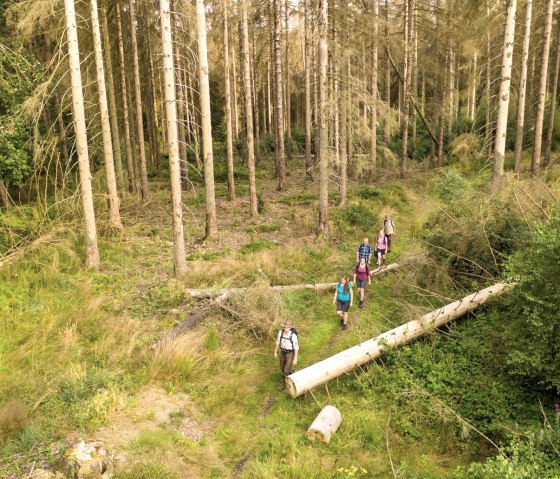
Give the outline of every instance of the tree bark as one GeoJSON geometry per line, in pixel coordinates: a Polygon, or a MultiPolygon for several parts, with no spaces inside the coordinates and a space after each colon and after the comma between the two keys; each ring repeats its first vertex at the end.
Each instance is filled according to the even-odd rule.
{"type": "Polygon", "coordinates": [[[385,26],[384,30],[385,42],[385,49],[387,61],[387,66],[385,74],[386,76],[385,80],[386,94],[386,115],[384,129],[384,136],[383,141],[387,146],[391,138],[391,122],[390,118],[391,108],[391,65],[392,61],[390,57],[389,32],[389,11],[390,7],[389,0],[386,0],[385,5],[385,26]]]}
{"type": "Polygon", "coordinates": [[[116,6],[118,37],[119,59],[120,71],[122,104],[123,112],[123,118],[125,138],[125,145],[127,166],[128,188],[131,193],[137,193],[137,181],[135,176],[134,159],[131,138],[130,124],[128,102],[128,94],[126,80],[124,49],[122,27],[122,23],[119,2],[116,6]]]}
{"type": "Polygon", "coordinates": [[[411,50],[410,45],[411,41],[412,20],[414,13],[414,0],[406,0],[405,5],[405,13],[404,20],[405,24],[404,33],[404,60],[403,105],[401,118],[402,134],[402,146],[400,166],[400,176],[404,177],[406,173],[406,164],[408,157],[409,103],[411,76],[411,50]]]}
{"type": "Polygon", "coordinates": [[[339,410],[335,407],[331,405],[327,405],[322,409],[309,428],[307,432],[308,438],[312,440],[317,439],[328,445],[330,442],[332,436],[338,429],[342,421],[342,416],[339,410]]]}
{"type": "Polygon", "coordinates": [[[196,0],[197,33],[198,37],[199,82],[200,96],[200,106],[202,118],[202,130],[204,171],[206,202],[206,239],[214,236],[217,232],[217,226],[215,196],[213,152],[209,85],[209,70],[207,52],[206,29],[205,9],[204,0],[196,0]]]}
{"type": "Polygon", "coordinates": [[[137,128],[137,134],[140,168],[140,173],[141,195],[143,200],[146,201],[148,197],[148,186],[147,169],[145,148],[143,120],[143,112],[141,88],[138,50],[136,30],[136,11],[135,0],[129,0],[131,27],[131,40],[134,75],[134,82],[137,128]]]}
{"type": "Polygon", "coordinates": [[[304,60],[305,78],[305,157],[306,179],[313,181],[313,165],[311,153],[311,119],[312,115],[311,104],[311,64],[310,57],[309,12],[309,0],[303,0],[304,4],[304,60]]]}
{"type": "Polygon", "coordinates": [[[169,0],[160,0],[160,16],[162,36],[162,47],[164,82],[164,86],[169,154],[169,161],[172,197],[172,207],[174,251],[174,268],[176,277],[186,274],[186,261],[184,241],[182,206],[181,195],[181,175],[179,161],[178,129],[177,120],[177,108],[172,37],[171,16],[169,0]]]}
{"type": "Polygon", "coordinates": [[[244,66],[243,77],[245,93],[244,95],[245,99],[246,120],[247,128],[247,148],[248,158],[249,180],[250,208],[250,213],[251,217],[258,217],[258,207],[256,191],[255,163],[254,150],[253,125],[253,112],[251,88],[251,76],[250,61],[249,40],[248,25],[247,0],[242,0],[242,20],[243,42],[243,62],[244,66]]]}
{"type": "Polygon", "coordinates": [[[7,208],[9,203],[9,196],[6,185],[3,181],[0,181],[0,207],[5,208],[7,208]]]}
{"type": "Polygon", "coordinates": [[[541,72],[537,111],[535,123],[534,145],[531,168],[532,175],[537,177],[540,173],[542,137],[545,110],[548,73],[548,68],[551,38],[554,0],[548,0],[545,27],[542,58],[541,61],[541,72]]]}
{"type": "Polygon", "coordinates": [[[179,50],[179,43],[177,40],[173,43],[175,72],[176,71],[180,73],[175,76],[178,80],[176,84],[176,93],[177,115],[178,115],[177,122],[179,153],[179,159],[181,182],[181,187],[183,192],[187,192],[189,188],[188,169],[188,155],[185,131],[186,129],[184,120],[185,116],[184,112],[185,108],[185,103],[184,86],[181,80],[182,78],[180,65],[181,65],[179,50]]]}
{"type": "Polygon", "coordinates": [[[543,165],[545,166],[549,165],[551,160],[552,144],[554,128],[555,113],[557,100],[557,94],[560,69],[560,25],[559,27],[559,35],[557,35],[557,48],[553,82],[551,90],[549,121],[545,149],[545,153],[543,165]]]}
{"type": "MultiPolygon", "coordinates": [[[[349,104],[348,99],[346,94],[349,88],[348,81],[338,82],[339,73],[336,65],[340,60],[341,64],[341,69],[344,73],[345,64],[350,61],[348,54],[333,55],[332,68],[334,73],[334,77],[337,96],[333,101],[336,118],[335,119],[335,147],[338,158],[337,164],[339,179],[339,193],[340,195],[339,206],[344,207],[347,202],[347,183],[348,161],[348,128],[349,104]],[[339,115],[339,107],[340,109],[340,124],[336,121],[339,115]],[[340,107],[336,106],[340,103],[340,107]]],[[[335,34],[333,40],[333,53],[337,53],[338,47],[338,35],[335,34]]],[[[348,36],[345,41],[348,45],[348,36]]]]}
{"type": "Polygon", "coordinates": [[[276,167],[278,176],[278,189],[281,191],[286,188],[286,172],[285,159],[284,136],[283,90],[282,69],[281,35],[282,31],[282,14],[281,10],[282,2],[279,0],[272,0],[274,9],[273,13],[274,17],[274,42],[273,46],[274,50],[275,98],[275,123],[276,127],[275,136],[276,167]]]}
{"type": "Polygon", "coordinates": [[[286,378],[286,384],[291,396],[295,398],[345,373],[353,370],[382,355],[389,347],[407,343],[451,321],[460,317],[482,305],[490,298],[502,294],[510,288],[501,282],[489,287],[442,307],[415,320],[409,322],[369,340],[296,372],[286,378]]]}
{"type": "MultiPolygon", "coordinates": [[[[485,128],[487,147],[488,157],[492,157],[493,143],[491,120],[491,105],[492,101],[491,90],[491,83],[492,79],[491,75],[492,63],[491,36],[490,28],[487,28],[486,49],[486,83],[485,87],[486,101],[486,119],[485,128]]],[[[490,11],[489,0],[486,0],[486,17],[488,25],[490,25],[490,11]]]]}
{"type": "Polygon", "coordinates": [[[318,229],[321,234],[328,236],[328,191],[329,169],[329,150],[327,124],[327,76],[328,54],[327,34],[328,24],[328,0],[319,0],[319,86],[319,112],[320,118],[319,122],[320,160],[320,183],[319,206],[319,220],[318,229]]]}
{"type": "Polygon", "coordinates": [[[495,190],[499,188],[499,183],[504,173],[504,161],[510,91],[515,29],[515,17],[517,4],[517,0],[509,0],[507,5],[506,20],[502,61],[500,91],[499,92],[499,104],[496,125],[496,134],[494,152],[494,164],[492,182],[493,187],[495,190]]]}
{"type": "Polygon", "coordinates": [[[525,21],[524,37],[522,51],[521,67],[519,85],[519,89],[516,120],[516,132],[514,152],[514,169],[516,173],[520,173],[520,166],[523,143],[524,126],[527,83],[528,62],[531,30],[532,10],[532,0],[526,0],[525,21]]]}
{"type": "Polygon", "coordinates": [[[71,84],[74,125],[76,134],[76,141],[80,178],[80,185],[84,218],[86,256],[85,261],[86,267],[97,270],[101,266],[97,242],[97,236],[91,179],[84,106],[77,28],[74,0],[64,0],[65,5],[67,42],[71,76],[71,84]]]}
{"type": "Polygon", "coordinates": [[[228,187],[227,199],[232,202],[236,197],[235,191],[234,174],[233,139],[231,96],[230,66],[229,49],[228,8],[226,0],[223,1],[224,17],[224,65],[225,87],[225,105],[226,127],[226,139],[227,161],[228,187]]]}
{"type": "Polygon", "coordinates": [[[107,189],[107,197],[109,209],[109,223],[112,228],[122,228],[119,209],[120,201],[118,195],[113,152],[113,148],[107,96],[101,39],[100,25],[99,21],[97,0],[90,0],[92,28],[96,67],[99,104],[100,109],[102,133],[107,189]]]}
{"type": "Polygon", "coordinates": [[[107,10],[102,9],[102,26],[103,42],[105,46],[104,52],[107,75],[107,88],[112,139],[113,154],[116,170],[117,187],[121,191],[124,187],[124,179],[121,155],[121,143],[118,123],[117,106],[116,102],[112,60],[110,40],[108,30],[107,10]]]}
{"type": "Polygon", "coordinates": [[[63,169],[58,160],[57,165],[57,174],[56,183],[59,188],[63,188],[65,183],[65,173],[69,167],[70,163],[70,156],[68,150],[67,144],[66,127],[64,122],[62,105],[60,99],[59,94],[55,92],[54,98],[55,107],[57,111],[57,119],[59,142],[65,164],[63,169]]]}

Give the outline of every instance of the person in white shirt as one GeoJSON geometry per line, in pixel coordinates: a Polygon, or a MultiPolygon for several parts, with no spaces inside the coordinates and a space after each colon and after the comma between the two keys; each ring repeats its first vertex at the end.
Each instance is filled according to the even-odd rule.
{"type": "Polygon", "coordinates": [[[283,324],[283,329],[279,331],[274,352],[274,357],[277,358],[279,349],[281,350],[280,359],[280,368],[285,377],[293,372],[292,367],[297,364],[297,360],[299,348],[298,336],[292,322],[289,320],[283,324]]]}
{"type": "Polygon", "coordinates": [[[387,239],[387,253],[391,253],[391,241],[392,237],[395,233],[395,225],[394,221],[391,217],[390,215],[385,215],[385,217],[383,223],[383,228],[385,235],[387,239]]]}

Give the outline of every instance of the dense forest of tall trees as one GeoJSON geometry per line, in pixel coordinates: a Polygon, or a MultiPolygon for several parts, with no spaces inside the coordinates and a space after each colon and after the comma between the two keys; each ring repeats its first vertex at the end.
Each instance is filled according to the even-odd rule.
{"type": "Polygon", "coordinates": [[[46,205],[63,200],[81,186],[89,266],[99,267],[92,196],[91,176],[104,172],[111,228],[120,228],[119,207],[123,195],[138,195],[143,202],[149,198],[149,182],[169,170],[174,200],[174,218],[181,219],[175,168],[179,165],[181,192],[190,190],[190,175],[204,175],[207,238],[217,232],[213,165],[222,161],[221,148],[225,141],[229,199],[235,200],[234,149],[249,169],[250,216],[259,215],[254,163],[272,152],[279,190],[285,189],[292,162],[304,163],[310,181],[317,169],[321,189],[317,228],[328,235],[328,191],[338,188],[344,205],[348,179],[364,178],[379,183],[388,172],[404,176],[415,169],[445,166],[453,149],[464,147],[493,163],[493,188],[498,188],[509,167],[504,168],[504,156],[514,150],[514,169],[517,174],[527,171],[521,152],[531,151],[530,175],[538,176],[551,162],[551,152],[558,141],[556,111],[559,68],[558,13],[554,0],[533,1],[374,0],[347,4],[334,0],[213,2],[174,0],[170,5],[170,32],[159,24],[167,5],[156,1],[96,2],[43,0],[2,2],[0,11],[2,83],[0,162],[0,205],[30,201],[46,205]]]}

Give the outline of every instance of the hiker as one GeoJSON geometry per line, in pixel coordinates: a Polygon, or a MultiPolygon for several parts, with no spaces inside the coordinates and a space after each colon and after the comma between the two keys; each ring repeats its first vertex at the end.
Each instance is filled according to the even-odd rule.
{"type": "Polygon", "coordinates": [[[283,325],[283,329],[279,331],[274,352],[274,357],[278,358],[278,349],[281,349],[280,362],[280,368],[284,376],[287,376],[293,373],[293,366],[297,365],[297,358],[299,349],[298,334],[291,321],[287,320],[283,325]]]}
{"type": "Polygon", "coordinates": [[[385,235],[387,239],[387,253],[391,253],[391,238],[395,233],[395,225],[393,220],[390,215],[385,215],[383,223],[383,228],[385,235]]]}
{"type": "Polygon", "coordinates": [[[381,229],[376,239],[376,248],[375,253],[377,257],[377,265],[380,269],[384,260],[387,249],[387,238],[383,229],[381,229]]]}
{"type": "Polygon", "coordinates": [[[371,246],[369,243],[369,240],[366,236],[364,239],[363,237],[363,242],[359,245],[356,251],[356,263],[359,263],[361,258],[365,258],[366,262],[368,265],[370,264],[371,246]]]}
{"type": "Polygon", "coordinates": [[[348,311],[353,302],[353,295],[352,284],[349,283],[347,275],[342,275],[340,282],[336,285],[336,289],[333,300],[333,304],[337,304],[337,314],[340,318],[340,325],[342,330],[347,329],[348,311]]]}
{"type": "Polygon", "coordinates": [[[364,308],[364,298],[366,282],[367,280],[369,285],[371,282],[371,276],[368,264],[366,262],[365,258],[361,258],[359,262],[356,266],[354,273],[354,281],[357,285],[358,290],[360,299],[359,302],[359,308],[364,308]]]}

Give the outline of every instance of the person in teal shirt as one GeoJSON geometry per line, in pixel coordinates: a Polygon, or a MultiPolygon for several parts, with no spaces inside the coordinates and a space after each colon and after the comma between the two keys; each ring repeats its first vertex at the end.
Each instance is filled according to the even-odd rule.
{"type": "Polygon", "coordinates": [[[340,318],[340,325],[342,330],[347,329],[348,311],[353,302],[353,293],[352,284],[348,280],[348,275],[342,275],[340,282],[336,285],[336,289],[333,300],[333,304],[337,304],[337,314],[340,318]]]}

